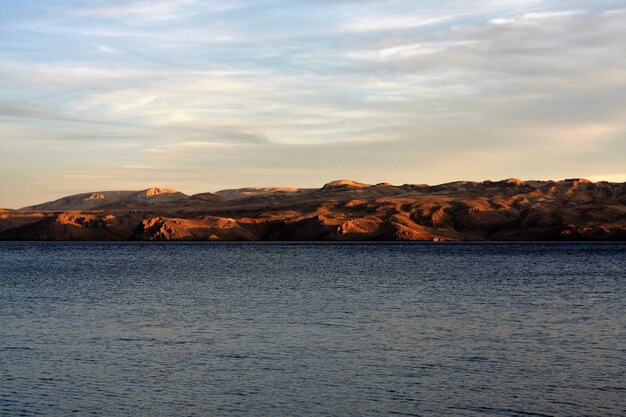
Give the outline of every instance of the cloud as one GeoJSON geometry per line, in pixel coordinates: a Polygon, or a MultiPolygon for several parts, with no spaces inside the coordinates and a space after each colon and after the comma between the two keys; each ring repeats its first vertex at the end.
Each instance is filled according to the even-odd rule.
{"type": "Polygon", "coordinates": [[[99,7],[75,8],[69,11],[70,16],[81,17],[127,18],[131,17],[136,18],[140,18],[158,21],[164,20],[177,19],[185,16],[179,13],[184,7],[192,5],[197,2],[193,0],[132,0],[121,2],[113,1],[106,6],[99,7]]]}
{"type": "Polygon", "coordinates": [[[209,171],[223,188],[244,182],[283,183],[281,174],[313,186],[328,175],[378,180],[433,182],[471,177],[565,177],[597,172],[620,172],[618,157],[624,153],[626,77],[626,10],[615,9],[617,2],[515,1],[326,1],[322,2],[241,0],[232,2],[169,1],[83,2],[56,8],[34,7],[28,15],[13,10],[12,20],[1,28],[0,48],[4,58],[0,70],[0,120],[3,130],[0,158],[2,174],[15,178],[33,167],[71,175],[84,168],[80,162],[105,154],[111,163],[102,168],[157,165],[189,181],[199,181],[209,171]],[[250,180],[252,171],[266,176],[250,180]],[[7,164],[18,159],[24,168],[7,164]]]}
{"type": "Polygon", "coordinates": [[[85,124],[107,125],[133,127],[131,125],[113,120],[107,120],[99,118],[85,118],[57,111],[47,107],[36,104],[28,103],[4,104],[0,103],[0,117],[5,117],[13,119],[33,119],[37,120],[76,123],[85,124]]]}
{"type": "Polygon", "coordinates": [[[3,61],[0,72],[4,84],[18,84],[50,90],[54,88],[85,88],[103,86],[110,88],[112,86],[121,85],[154,76],[156,70],[117,64],[113,65],[101,63],[97,64],[78,62],[48,62],[35,65],[29,62],[12,60],[7,59],[3,61]]]}
{"type": "Polygon", "coordinates": [[[377,31],[395,29],[400,29],[415,28],[443,23],[452,20],[465,16],[465,14],[453,14],[444,16],[430,17],[419,15],[409,15],[391,16],[387,17],[383,16],[371,16],[357,19],[344,27],[344,30],[349,32],[352,31],[358,32],[363,31],[377,31]]]}

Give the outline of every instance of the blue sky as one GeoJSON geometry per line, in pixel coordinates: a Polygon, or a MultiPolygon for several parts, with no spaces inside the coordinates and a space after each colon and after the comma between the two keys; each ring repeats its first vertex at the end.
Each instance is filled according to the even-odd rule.
{"type": "Polygon", "coordinates": [[[542,179],[585,177],[596,180],[626,181],[626,1],[477,0],[473,1],[328,0],[316,1],[203,1],[193,0],[111,1],[2,1],[0,9],[0,207],[17,207],[79,192],[116,189],[142,189],[151,186],[173,187],[189,193],[245,186],[319,186],[332,179],[349,178],[366,182],[419,183],[507,178],[542,179]]]}

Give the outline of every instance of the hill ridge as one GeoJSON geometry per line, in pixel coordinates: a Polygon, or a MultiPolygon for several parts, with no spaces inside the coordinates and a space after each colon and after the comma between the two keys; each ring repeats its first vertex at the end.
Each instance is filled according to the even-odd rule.
{"type": "Polygon", "coordinates": [[[393,185],[389,183],[366,184],[350,180],[331,181],[320,188],[250,187],[189,195],[172,189],[154,187],[138,191],[100,191],[76,194],[18,210],[0,210],[0,239],[63,240],[427,240],[435,241],[464,240],[626,240],[626,183],[594,182],[578,178],[555,181],[509,179],[495,181],[457,181],[436,185],[414,184],[393,185]]]}

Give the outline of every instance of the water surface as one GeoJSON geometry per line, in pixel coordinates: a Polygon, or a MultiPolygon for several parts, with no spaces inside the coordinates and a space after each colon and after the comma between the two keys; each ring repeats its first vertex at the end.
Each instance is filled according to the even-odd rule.
{"type": "Polygon", "coordinates": [[[330,416],[399,415],[440,416],[626,416],[626,244],[499,243],[495,244],[179,243],[32,243],[0,242],[0,416],[28,416],[169,416],[173,415],[330,416]]]}

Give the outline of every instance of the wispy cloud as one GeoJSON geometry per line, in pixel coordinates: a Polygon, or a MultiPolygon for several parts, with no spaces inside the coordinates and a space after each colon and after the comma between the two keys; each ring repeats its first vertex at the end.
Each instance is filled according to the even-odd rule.
{"type": "Polygon", "coordinates": [[[116,18],[139,18],[156,21],[184,18],[187,14],[181,13],[186,6],[190,6],[197,2],[194,0],[132,0],[123,2],[112,2],[105,6],[87,7],[83,7],[73,8],[67,12],[70,16],[79,17],[93,17],[116,18]]]}
{"type": "Polygon", "coordinates": [[[380,16],[372,16],[359,18],[348,24],[344,27],[346,31],[377,31],[395,29],[399,29],[416,28],[438,24],[451,21],[468,15],[466,14],[454,14],[445,16],[429,17],[419,15],[380,16]]]}

